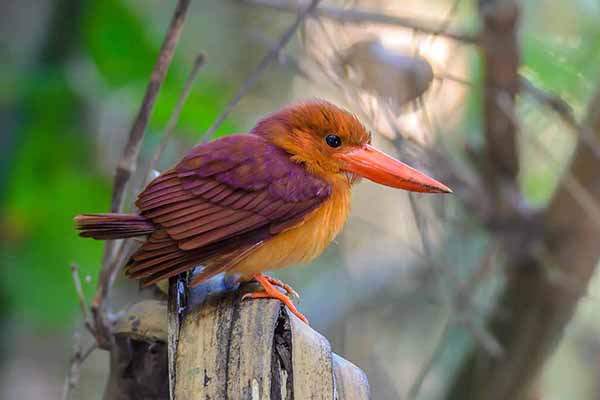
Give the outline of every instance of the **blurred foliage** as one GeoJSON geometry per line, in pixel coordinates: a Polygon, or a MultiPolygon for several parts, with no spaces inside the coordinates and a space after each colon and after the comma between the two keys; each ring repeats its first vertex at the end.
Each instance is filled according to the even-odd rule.
{"type": "MultiPolygon", "coordinates": [[[[569,103],[579,118],[584,114],[586,105],[596,82],[597,72],[600,67],[600,27],[597,23],[598,5],[585,1],[580,1],[575,5],[568,2],[552,3],[552,7],[541,8],[539,2],[527,1],[524,5],[522,20],[522,62],[521,73],[538,87],[548,92],[558,94],[569,103]],[[568,14],[577,24],[565,23],[561,25],[553,25],[555,19],[564,20],[568,14]]],[[[560,165],[550,160],[544,152],[523,139],[526,143],[521,148],[523,166],[520,177],[525,196],[531,203],[541,205],[548,200],[557,182],[556,172],[560,165]]],[[[573,144],[574,133],[567,127],[556,122],[551,113],[533,112],[533,107],[522,107],[532,103],[526,93],[521,93],[520,103],[521,117],[524,121],[521,128],[522,138],[526,135],[544,136],[546,144],[552,143],[549,150],[555,159],[563,163],[568,158],[573,144]],[[551,123],[555,125],[550,133],[547,125],[551,123]],[[533,121],[533,127],[527,124],[528,119],[533,121]]],[[[473,83],[473,89],[468,93],[465,117],[461,126],[468,143],[476,149],[482,145],[484,140],[481,135],[482,117],[481,84],[482,80],[479,54],[474,51],[469,54],[469,81],[473,83]]]]}
{"type": "MultiPolygon", "coordinates": [[[[83,286],[90,297],[94,291],[103,247],[102,242],[79,239],[73,228],[72,217],[80,212],[107,211],[110,203],[112,176],[101,170],[97,164],[96,148],[86,115],[95,111],[92,104],[103,104],[114,91],[125,90],[135,101],[121,110],[132,121],[147,84],[162,38],[150,36],[147,25],[123,0],[87,2],[80,21],[59,21],[82,26],[81,39],[73,41],[72,58],[90,61],[99,76],[93,78],[101,83],[101,90],[91,84],[92,90],[80,90],[71,75],[73,71],[72,59],[40,61],[33,67],[26,69],[26,77],[11,82],[9,94],[4,94],[3,101],[18,112],[19,116],[13,136],[18,137],[11,156],[15,161],[10,165],[1,210],[2,223],[0,227],[3,250],[0,256],[1,289],[9,303],[8,311],[16,318],[34,326],[58,328],[71,321],[78,308],[69,266],[73,261],[79,265],[82,277],[89,276],[92,282],[83,286]]],[[[213,81],[199,82],[189,98],[178,124],[179,131],[193,144],[216,117],[233,91],[223,82],[213,81]]],[[[162,88],[147,132],[152,145],[143,148],[152,152],[179,96],[191,66],[189,55],[177,54],[162,88]]],[[[235,125],[228,121],[217,133],[235,131],[235,125]]]]}
{"type": "Polygon", "coordinates": [[[99,2],[92,2],[86,11],[83,33],[86,48],[95,65],[101,74],[105,82],[114,88],[134,83],[144,86],[153,67],[157,48],[145,30],[143,22],[119,0],[108,0],[99,2]]]}

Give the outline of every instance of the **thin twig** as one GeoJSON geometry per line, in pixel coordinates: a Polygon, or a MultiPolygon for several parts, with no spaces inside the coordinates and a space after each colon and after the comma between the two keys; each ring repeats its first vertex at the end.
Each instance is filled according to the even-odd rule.
{"type": "Polygon", "coordinates": [[[82,352],[81,345],[81,338],[78,332],[75,332],[73,339],[73,353],[70,360],[70,364],[65,379],[63,390],[62,400],[70,400],[72,392],[79,383],[81,366],[82,366],[92,352],[98,348],[95,342],[84,352],[82,352]]]}
{"type": "Polygon", "coordinates": [[[271,64],[278,59],[280,52],[289,42],[308,15],[312,13],[319,4],[320,0],[312,0],[308,6],[302,9],[298,9],[299,13],[295,21],[282,35],[276,45],[269,51],[242,85],[233,99],[226,105],[225,109],[203,135],[202,142],[208,141],[237,105],[243,97],[247,94],[254,84],[271,64]]]}
{"type": "Polygon", "coordinates": [[[545,266],[544,272],[547,280],[552,283],[560,286],[566,289],[574,295],[586,298],[599,303],[600,298],[589,291],[587,282],[583,281],[576,276],[572,276],[567,272],[562,270],[555,259],[547,245],[541,244],[534,254],[537,260],[545,266]]]}
{"type": "Polygon", "coordinates": [[[82,363],[86,361],[87,359],[98,347],[96,343],[92,343],[88,349],[84,352],[81,358],[81,361],[82,363]]]}
{"type": "MultiPolygon", "coordinates": [[[[551,252],[552,263],[562,272],[574,277],[584,288],[594,276],[600,254],[600,248],[594,238],[600,236],[600,228],[584,206],[580,205],[564,179],[559,184],[543,212],[544,224],[539,244],[535,235],[530,238],[532,246],[525,249],[526,257],[507,264],[508,279],[495,308],[490,312],[489,325],[505,347],[505,356],[497,360],[491,360],[476,347],[466,356],[447,397],[453,399],[474,398],[496,399],[517,398],[527,398],[543,367],[564,334],[565,328],[574,315],[584,291],[577,292],[546,278],[549,270],[546,259],[538,260],[541,250],[551,252]]],[[[600,187],[593,171],[598,168],[598,161],[588,148],[578,143],[571,160],[563,170],[588,191],[591,201],[600,199],[600,187]]],[[[600,88],[589,102],[584,124],[589,125],[596,135],[600,134],[600,88]]],[[[507,114],[514,117],[514,109],[507,114]]]]}
{"type": "Polygon", "coordinates": [[[70,361],[69,368],[65,377],[63,389],[63,393],[62,400],[68,400],[71,398],[71,394],[72,390],[76,387],[79,380],[79,372],[80,360],[82,356],[81,343],[81,338],[78,332],[75,332],[73,339],[73,344],[72,355],[70,361]]]}
{"type": "MultiPolygon", "coordinates": [[[[385,25],[397,26],[414,30],[422,33],[442,36],[446,38],[451,39],[468,44],[476,44],[478,40],[477,36],[468,33],[440,30],[439,23],[427,22],[409,18],[378,13],[354,8],[350,9],[345,9],[324,5],[315,10],[314,15],[346,23],[373,23],[385,25]]],[[[244,0],[246,3],[258,6],[266,7],[284,12],[296,12],[305,7],[307,1],[263,0],[244,0]]]]}
{"type": "Polygon", "coordinates": [[[86,329],[93,335],[95,335],[95,331],[92,323],[89,317],[88,311],[88,307],[86,302],[79,273],[79,268],[75,263],[71,263],[71,271],[72,277],[77,295],[82,316],[86,329]]]}
{"type": "Polygon", "coordinates": [[[137,161],[145,131],[147,125],[156,99],[160,88],[173,57],[183,26],[190,2],[190,0],[179,0],[156,62],[139,111],[131,130],[121,159],[118,164],[114,180],[111,212],[119,212],[122,208],[124,195],[126,186],[137,165],[137,161]]]}
{"type": "MultiPolygon", "coordinates": [[[[582,209],[586,211],[593,222],[600,228],[600,206],[596,201],[594,197],[573,175],[570,171],[565,171],[563,175],[563,184],[571,193],[575,201],[580,205],[582,209]]],[[[540,141],[535,135],[522,134],[521,137],[525,139],[541,152],[545,155],[545,160],[559,167],[560,163],[540,141]]],[[[517,120],[512,109],[502,97],[498,97],[496,101],[499,107],[506,115],[509,119],[517,120]]]]}
{"type": "MultiPolygon", "coordinates": [[[[294,55],[290,54],[282,49],[279,53],[277,60],[279,64],[285,66],[289,67],[296,73],[301,77],[313,83],[313,79],[303,64],[303,62],[296,58],[294,55]]],[[[265,48],[272,48],[276,46],[275,41],[268,37],[259,33],[253,32],[248,33],[249,38],[265,48]]]]}
{"type": "Polygon", "coordinates": [[[444,352],[447,338],[452,326],[452,318],[450,315],[445,322],[442,331],[439,336],[437,343],[432,353],[420,370],[417,376],[411,385],[406,398],[408,400],[416,400],[424,382],[427,377],[444,352]]]}
{"type": "Polygon", "coordinates": [[[590,149],[596,158],[600,160],[600,142],[589,126],[580,124],[577,120],[574,114],[573,109],[565,100],[558,95],[544,91],[536,86],[526,78],[521,75],[520,80],[521,88],[539,103],[553,110],[560,118],[590,149]]]}
{"type": "MultiPolygon", "coordinates": [[[[546,107],[555,112],[558,116],[590,149],[595,157],[600,159],[600,141],[594,134],[590,127],[578,122],[571,105],[559,95],[546,91],[539,87],[522,75],[519,76],[520,89],[527,94],[539,104],[546,107]]],[[[435,76],[436,79],[443,79],[471,87],[474,84],[466,79],[446,74],[435,76]]]]}
{"type": "Polygon", "coordinates": [[[158,147],[149,165],[148,170],[146,175],[146,179],[152,172],[154,170],[172,135],[174,129],[179,119],[180,114],[185,104],[193,86],[193,85],[206,61],[206,53],[200,52],[195,59],[193,67],[185,84],[184,88],[172,113],[158,147]]]}
{"type": "MultiPolygon", "coordinates": [[[[443,20],[442,23],[437,32],[433,33],[430,37],[427,38],[431,46],[439,36],[439,35],[447,30],[452,22],[460,4],[462,0],[455,0],[453,4],[443,20]]],[[[440,93],[444,86],[444,82],[443,78],[439,80],[439,84],[435,90],[435,94],[432,90],[427,91],[436,98],[440,93]]],[[[444,75],[449,70],[452,62],[458,59],[458,57],[455,57],[447,61],[443,67],[444,75]]],[[[421,98],[424,104],[424,99],[427,93],[426,91],[421,98]]],[[[420,51],[420,47],[417,52],[418,54],[420,51]]]]}
{"type": "Polygon", "coordinates": [[[469,81],[465,78],[458,77],[454,75],[446,73],[442,74],[435,74],[437,75],[433,79],[440,80],[447,80],[451,82],[453,82],[469,87],[473,87],[474,85],[473,83],[469,81]]]}
{"type": "MultiPolygon", "coordinates": [[[[463,325],[470,333],[475,340],[492,356],[500,356],[503,351],[502,347],[493,335],[477,320],[472,315],[472,296],[466,297],[459,292],[458,294],[452,293],[448,294],[450,305],[456,314],[453,318],[463,325]]],[[[431,243],[431,239],[428,234],[420,209],[418,208],[413,194],[409,194],[410,203],[420,235],[425,255],[430,261],[432,266],[440,288],[445,289],[440,278],[445,271],[447,277],[453,280],[452,285],[458,287],[457,279],[452,274],[450,269],[442,261],[438,267],[438,261],[433,258],[433,253],[431,243]]],[[[435,129],[432,124],[426,113],[424,113],[424,123],[433,132],[435,129]]],[[[432,357],[434,363],[437,357],[436,353],[443,350],[438,348],[432,357]]],[[[424,371],[428,371],[434,365],[428,365],[424,371]]],[[[418,389],[422,383],[417,383],[415,386],[418,389]]],[[[446,328],[449,329],[450,321],[446,328]]],[[[424,375],[421,379],[425,379],[424,375]]]]}
{"type": "MultiPolygon", "coordinates": [[[[131,130],[121,159],[118,164],[114,180],[111,212],[121,212],[126,186],[136,167],[143,137],[158,93],[174,54],[175,48],[180,36],[191,0],[179,0],[177,4],[151,76],[142,104],[131,130]]],[[[113,282],[120,267],[118,263],[118,257],[114,257],[117,242],[109,241],[106,244],[102,267],[100,274],[97,293],[92,304],[92,313],[94,317],[96,337],[99,342],[100,347],[108,348],[111,342],[110,331],[110,322],[106,318],[109,307],[106,303],[113,282]]],[[[124,244],[120,244],[120,249],[124,249],[124,244]]]]}
{"type": "Polygon", "coordinates": [[[440,25],[431,35],[428,39],[429,39],[431,43],[438,37],[444,34],[448,29],[453,19],[453,17],[456,13],[461,2],[461,0],[455,0],[447,14],[440,25]]]}
{"type": "Polygon", "coordinates": [[[505,351],[502,345],[494,335],[484,324],[483,318],[476,319],[471,317],[467,317],[459,320],[467,329],[473,338],[490,357],[496,358],[500,358],[504,355],[505,351]]]}
{"type": "Polygon", "coordinates": [[[527,93],[539,103],[548,107],[554,111],[564,120],[566,124],[576,129],[577,129],[578,123],[574,115],[572,107],[563,99],[558,95],[544,91],[536,86],[529,80],[525,77],[521,75],[519,80],[521,89],[527,93]]]}

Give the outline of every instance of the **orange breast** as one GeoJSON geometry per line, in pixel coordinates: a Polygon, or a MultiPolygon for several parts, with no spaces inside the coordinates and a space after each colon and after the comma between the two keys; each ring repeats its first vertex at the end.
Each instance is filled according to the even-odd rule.
{"type": "Polygon", "coordinates": [[[330,198],[324,202],[322,206],[307,217],[302,224],[278,235],[266,242],[231,269],[230,272],[239,274],[244,278],[250,278],[257,273],[280,268],[299,263],[308,263],[320,255],[341,230],[349,214],[351,193],[348,185],[336,185],[330,198]]]}

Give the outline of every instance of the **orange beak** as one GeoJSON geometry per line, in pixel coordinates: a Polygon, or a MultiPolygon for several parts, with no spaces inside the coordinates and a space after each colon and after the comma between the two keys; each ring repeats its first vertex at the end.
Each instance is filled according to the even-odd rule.
{"type": "Polygon", "coordinates": [[[377,183],[392,187],[415,192],[436,193],[452,193],[451,189],[430,177],[380,151],[369,145],[364,145],[348,152],[339,153],[334,156],[343,162],[343,170],[354,173],[377,183]]]}

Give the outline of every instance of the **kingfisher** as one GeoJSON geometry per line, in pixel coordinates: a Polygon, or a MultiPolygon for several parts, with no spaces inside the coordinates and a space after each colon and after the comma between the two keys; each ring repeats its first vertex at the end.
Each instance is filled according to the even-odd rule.
{"type": "Polygon", "coordinates": [[[201,270],[193,276],[189,286],[195,287],[221,272],[239,282],[256,281],[264,290],[245,295],[244,299],[273,298],[280,300],[301,320],[308,322],[286,294],[295,294],[292,288],[263,272],[313,261],[320,255],[342,229],[350,211],[352,187],[363,178],[391,187],[421,193],[452,193],[448,187],[419,171],[371,146],[371,135],[355,115],[327,101],[313,100],[290,105],[260,120],[249,133],[234,134],[195,146],[174,166],[151,181],[136,198],[137,213],[80,214],[74,218],[80,236],[104,240],[145,236],[145,242],[133,254],[125,266],[125,274],[147,286],[201,266],[201,270]]]}

